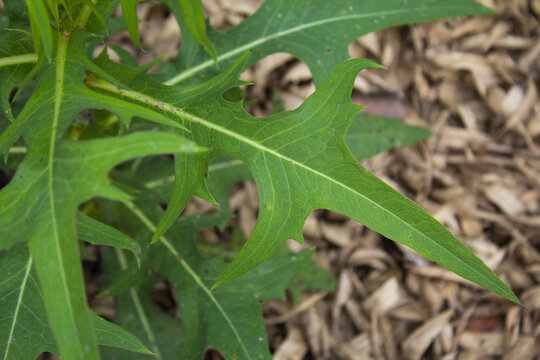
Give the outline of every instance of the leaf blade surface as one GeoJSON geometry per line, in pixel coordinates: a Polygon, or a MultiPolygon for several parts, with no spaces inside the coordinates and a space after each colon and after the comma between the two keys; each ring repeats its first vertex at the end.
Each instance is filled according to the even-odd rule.
{"type": "MultiPolygon", "coordinates": [[[[341,1],[311,0],[294,1],[282,0],[271,0],[264,2],[257,12],[238,25],[223,32],[209,29],[209,37],[219,53],[217,61],[221,69],[228,66],[242,54],[247,51],[252,51],[247,66],[251,65],[265,56],[277,52],[288,52],[304,62],[311,70],[315,82],[318,86],[337,66],[349,58],[347,48],[349,44],[362,35],[393,26],[417,22],[422,22],[449,17],[477,14],[492,14],[492,11],[471,0],[408,0],[385,0],[384,5],[376,0],[357,1],[353,0],[341,1]]],[[[183,81],[196,82],[210,78],[217,73],[214,63],[194,41],[187,41],[185,35],[176,63],[179,73],[169,79],[166,84],[172,85],[183,81]]],[[[169,4],[181,24],[181,12],[173,0],[169,4]]]]}

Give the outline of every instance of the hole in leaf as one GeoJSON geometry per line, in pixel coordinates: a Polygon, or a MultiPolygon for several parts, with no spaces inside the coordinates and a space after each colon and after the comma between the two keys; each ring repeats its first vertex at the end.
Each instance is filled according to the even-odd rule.
{"type": "Polygon", "coordinates": [[[206,349],[203,359],[206,360],[224,360],[224,358],[215,348],[211,347],[210,347],[206,349]]]}
{"type": "Polygon", "coordinates": [[[179,309],[177,300],[173,290],[172,286],[169,281],[162,281],[155,284],[152,290],[152,299],[153,303],[157,305],[160,309],[162,311],[172,316],[177,317],[179,316],[179,309]]]}
{"type": "Polygon", "coordinates": [[[263,2],[264,1],[248,1],[236,2],[235,6],[233,6],[229,3],[221,1],[211,1],[203,0],[202,3],[205,14],[208,16],[210,24],[215,28],[219,30],[224,30],[240,23],[249,16],[259,9],[263,2]]]}
{"type": "Polygon", "coordinates": [[[9,179],[6,173],[5,174],[5,170],[0,170],[0,189],[7,185],[9,183],[9,179]]]}
{"type": "MultiPolygon", "coordinates": [[[[127,30],[118,32],[108,37],[105,45],[109,47],[107,51],[111,59],[116,62],[121,62],[125,64],[133,66],[137,62],[141,65],[147,64],[160,56],[164,56],[166,60],[174,58],[177,54],[181,39],[180,34],[180,30],[174,16],[170,11],[165,4],[157,2],[145,2],[137,4],[138,32],[142,50],[137,47],[133,42],[127,30]]],[[[98,45],[93,51],[94,58],[103,50],[103,45],[98,45]]],[[[157,72],[162,64],[159,64],[152,67],[149,71],[151,74],[157,72]]],[[[115,17],[113,21],[118,21],[119,17],[115,17]]]]}
{"type": "Polygon", "coordinates": [[[275,53],[260,60],[242,74],[241,79],[254,83],[246,89],[245,102],[248,107],[249,111],[253,116],[262,117],[288,110],[292,110],[296,108],[315,90],[312,80],[311,73],[306,65],[288,53],[275,53]]]}
{"type": "MultiPolygon", "coordinates": [[[[231,262],[238,253],[241,247],[245,243],[245,239],[244,235],[238,226],[233,223],[236,221],[232,220],[233,224],[229,225],[223,230],[221,230],[217,227],[202,230],[195,238],[195,243],[200,253],[207,258],[211,258],[216,256],[223,255],[226,262],[231,262]]],[[[208,269],[208,272],[216,272],[216,269],[208,269]]]]}
{"type": "Polygon", "coordinates": [[[180,217],[184,217],[196,215],[211,214],[216,214],[217,211],[215,205],[207,201],[194,196],[190,199],[188,203],[180,215],[180,217]]]}
{"type": "Polygon", "coordinates": [[[53,353],[47,352],[43,352],[38,356],[36,360],[59,360],[59,357],[53,353]]]}
{"type": "Polygon", "coordinates": [[[230,89],[223,93],[223,97],[226,101],[233,102],[237,102],[242,101],[244,97],[245,91],[239,87],[235,87],[230,89]]]}

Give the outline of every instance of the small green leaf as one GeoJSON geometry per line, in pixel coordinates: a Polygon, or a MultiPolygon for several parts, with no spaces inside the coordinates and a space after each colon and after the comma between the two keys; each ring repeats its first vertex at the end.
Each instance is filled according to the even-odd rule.
{"type": "Polygon", "coordinates": [[[32,32],[36,48],[41,43],[43,47],[46,56],[50,61],[53,57],[54,37],[49,21],[49,14],[45,5],[42,0],[25,0],[27,6],[32,27],[32,32]],[[37,42],[39,38],[41,42],[37,42]]]}
{"type": "Polygon", "coordinates": [[[137,3],[142,0],[120,0],[121,8],[122,6],[122,11],[130,36],[132,40],[137,47],[141,48],[138,31],[138,22],[136,8],[137,3]]]}
{"type": "Polygon", "coordinates": [[[213,45],[206,34],[206,28],[203,10],[201,3],[201,0],[178,0],[182,8],[183,15],[187,28],[193,37],[205,50],[215,62],[217,59],[217,54],[213,45]]]}
{"type": "Polygon", "coordinates": [[[112,227],[94,219],[80,212],[77,212],[76,219],[77,234],[80,239],[95,245],[104,245],[111,246],[122,249],[127,249],[133,253],[139,265],[140,265],[140,261],[141,249],[138,243],[134,240],[120,231],[112,227]]]}
{"type": "Polygon", "coordinates": [[[357,115],[351,124],[347,132],[346,139],[347,145],[356,159],[360,160],[368,158],[393,148],[410,144],[423,140],[433,135],[429,130],[419,127],[408,125],[397,119],[373,115],[357,115]]]}
{"type": "Polygon", "coordinates": [[[192,196],[197,196],[212,203],[216,202],[206,187],[204,181],[206,172],[208,168],[208,156],[201,155],[175,154],[175,176],[180,176],[185,180],[182,182],[175,182],[171,197],[168,206],[170,210],[166,212],[154,234],[152,239],[152,243],[156,243],[159,239],[178,217],[178,212],[184,208],[192,196]],[[184,176],[189,173],[192,176],[184,176]]]}
{"type": "Polygon", "coordinates": [[[96,335],[99,345],[113,347],[133,352],[145,354],[153,354],[139,339],[128,331],[117,325],[102,318],[91,311],[91,319],[96,332],[96,335]]]}
{"type": "Polygon", "coordinates": [[[337,288],[337,282],[334,276],[327,270],[318,264],[312,259],[311,261],[302,266],[302,268],[294,274],[288,285],[288,290],[291,294],[292,302],[296,305],[300,303],[302,293],[306,291],[322,291],[335,292],[337,288]]]}

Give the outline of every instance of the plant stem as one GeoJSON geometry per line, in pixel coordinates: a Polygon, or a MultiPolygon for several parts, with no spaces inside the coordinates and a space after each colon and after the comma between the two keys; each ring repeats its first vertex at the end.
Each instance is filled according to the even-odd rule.
{"type": "MultiPolygon", "coordinates": [[[[76,28],[84,28],[85,25],[89,17],[92,12],[91,7],[85,4],[82,8],[75,21],[73,25],[75,29],[76,28]]],[[[94,5],[97,3],[97,0],[91,0],[94,5]]]]}
{"type": "Polygon", "coordinates": [[[21,64],[38,62],[37,61],[38,57],[37,54],[31,54],[33,53],[29,54],[26,54],[0,58],[0,67],[17,65],[21,64]]]}
{"type": "Polygon", "coordinates": [[[26,147],[18,146],[13,146],[8,152],[8,154],[25,154],[27,152],[27,148],[26,147]]]}

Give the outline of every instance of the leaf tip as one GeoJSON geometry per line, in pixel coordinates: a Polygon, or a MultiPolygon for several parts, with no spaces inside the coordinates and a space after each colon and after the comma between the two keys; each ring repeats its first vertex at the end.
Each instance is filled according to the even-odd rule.
{"type": "Polygon", "coordinates": [[[210,289],[210,291],[214,290],[214,289],[226,284],[237,278],[239,276],[231,276],[227,273],[229,273],[226,269],[219,277],[210,289]]]}
{"type": "Polygon", "coordinates": [[[522,307],[525,309],[525,307],[521,302],[517,296],[512,290],[508,288],[509,292],[505,298],[522,307]]]}
{"type": "Polygon", "coordinates": [[[160,234],[156,232],[153,236],[151,241],[147,246],[147,248],[151,246],[152,245],[153,245],[158,242],[161,234],[160,234]]]}

